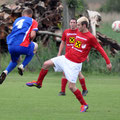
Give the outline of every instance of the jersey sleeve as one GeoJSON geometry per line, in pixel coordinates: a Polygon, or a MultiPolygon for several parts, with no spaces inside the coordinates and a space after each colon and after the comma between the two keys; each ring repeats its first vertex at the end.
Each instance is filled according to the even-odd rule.
{"type": "Polygon", "coordinates": [[[96,38],[93,38],[92,42],[91,42],[93,47],[98,51],[99,51],[101,55],[102,55],[106,62],[106,64],[110,64],[110,61],[106,53],[99,43],[96,38]]]}
{"type": "Polygon", "coordinates": [[[38,25],[37,21],[33,19],[32,27],[32,31],[38,31],[38,25]]]}
{"type": "Polygon", "coordinates": [[[61,40],[63,41],[67,41],[66,40],[65,30],[62,35],[62,36],[61,40]]]}

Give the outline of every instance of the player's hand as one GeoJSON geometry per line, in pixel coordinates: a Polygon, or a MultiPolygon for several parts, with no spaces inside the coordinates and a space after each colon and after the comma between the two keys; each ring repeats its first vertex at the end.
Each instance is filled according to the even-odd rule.
{"type": "Polygon", "coordinates": [[[88,55],[86,60],[87,60],[88,63],[89,61],[89,57],[88,55]]]}
{"type": "Polygon", "coordinates": [[[60,52],[59,54],[58,52],[57,56],[61,56],[60,52]]]}
{"type": "Polygon", "coordinates": [[[112,68],[112,66],[111,62],[110,64],[107,64],[107,68],[110,72],[112,68]]]}

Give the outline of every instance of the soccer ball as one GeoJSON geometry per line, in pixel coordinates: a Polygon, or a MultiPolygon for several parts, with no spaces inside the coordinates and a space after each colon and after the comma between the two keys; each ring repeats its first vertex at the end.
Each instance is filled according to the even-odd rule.
{"type": "Polygon", "coordinates": [[[120,21],[115,21],[112,23],[112,27],[113,31],[118,32],[120,32],[120,21]]]}

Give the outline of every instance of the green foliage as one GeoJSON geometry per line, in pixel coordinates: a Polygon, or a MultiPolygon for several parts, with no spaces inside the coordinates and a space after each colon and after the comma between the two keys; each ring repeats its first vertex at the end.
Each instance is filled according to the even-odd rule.
{"type": "Polygon", "coordinates": [[[77,8],[77,10],[82,12],[82,10],[83,12],[86,6],[87,6],[85,2],[86,1],[80,0],[67,0],[68,6],[71,8],[77,8]]]}
{"type": "Polygon", "coordinates": [[[120,12],[120,0],[107,0],[106,2],[100,9],[101,12],[108,12],[106,13],[114,11],[116,12],[120,12]]]}
{"type": "Polygon", "coordinates": [[[78,1],[76,0],[67,0],[67,3],[69,7],[73,8],[78,7],[78,1]]]}
{"type": "Polygon", "coordinates": [[[9,53],[3,53],[5,54],[1,54],[0,62],[1,66],[0,72],[1,72],[6,69],[6,68],[8,65],[10,61],[11,60],[10,55],[9,53]]]}
{"type": "Polygon", "coordinates": [[[112,65],[112,68],[111,73],[106,67],[106,63],[104,59],[98,51],[94,51],[94,49],[92,49],[89,55],[89,62],[85,61],[83,64],[82,72],[83,71],[90,73],[103,73],[107,74],[116,73],[114,74],[118,73],[119,75],[120,67],[120,52],[118,52],[114,57],[107,51],[111,51],[108,49],[110,48],[104,47],[104,49],[109,57],[110,60],[112,65]]]}
{"type": "Polygon", "coordinates": [[[118,54],[113,57],[110,58],[112,65],[112,71],[115,73],[119,73],[120,74],[118,71],[120,71],[120,51],[118,54]]]}

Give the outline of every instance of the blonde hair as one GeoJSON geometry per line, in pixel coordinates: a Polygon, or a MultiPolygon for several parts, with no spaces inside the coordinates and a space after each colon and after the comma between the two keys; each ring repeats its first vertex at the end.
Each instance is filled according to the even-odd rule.
{"type": "Polygon", "coordinates": [[[80,22],[86,21],[89,25],[89,21],[86,17],[82,16],[84,17],[80,17],[77,21],[77,23],[82,23],[80,22]]]}
{"type": "Polygon", "coordinates": [[[80,17],[77,21],[77,23],[79,23],[83,25],[85,24],[88,29],[89,25],[89,21],[86,17],[82,16],[84,17],[80,17]]]}

